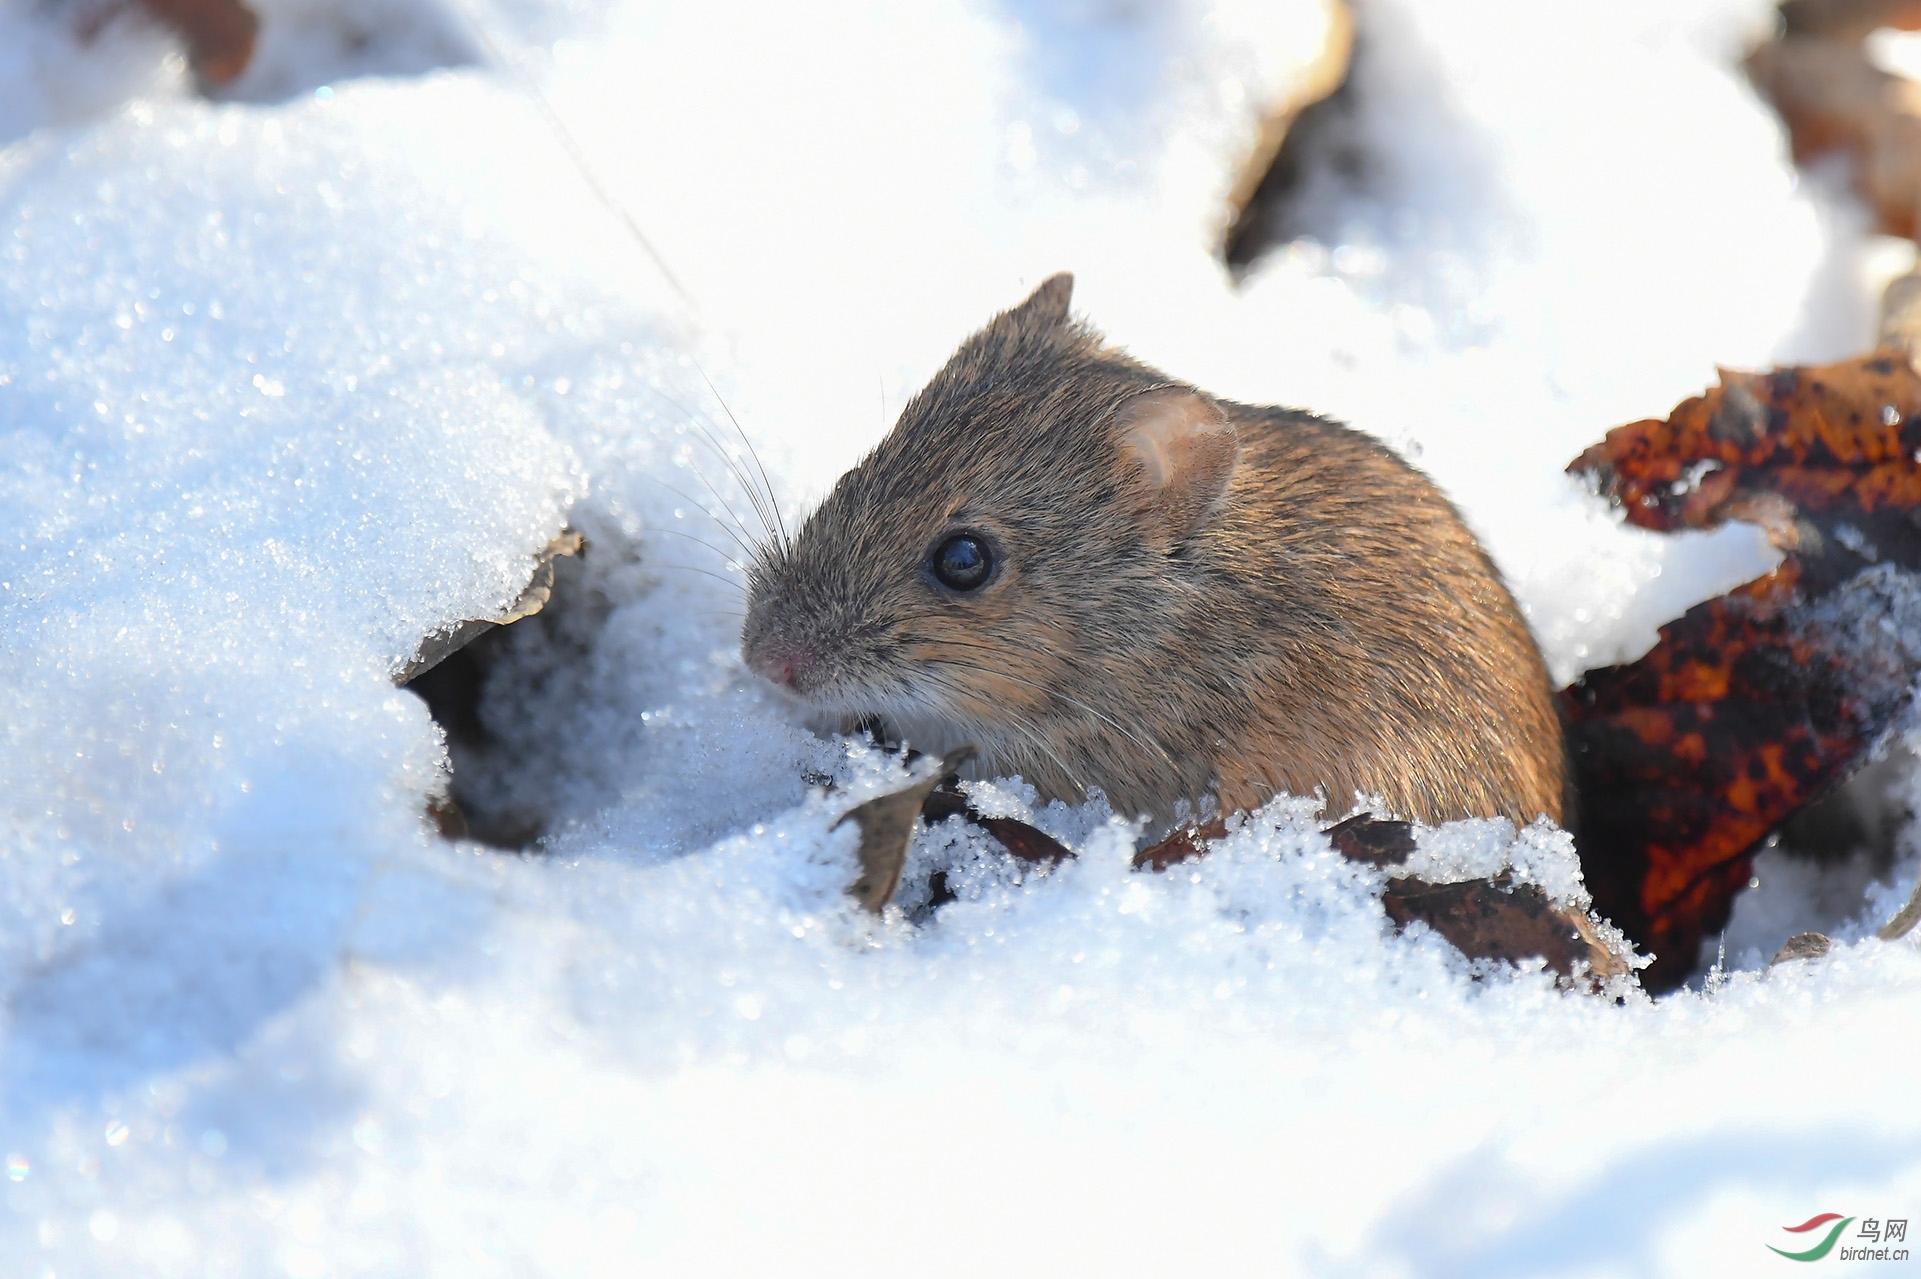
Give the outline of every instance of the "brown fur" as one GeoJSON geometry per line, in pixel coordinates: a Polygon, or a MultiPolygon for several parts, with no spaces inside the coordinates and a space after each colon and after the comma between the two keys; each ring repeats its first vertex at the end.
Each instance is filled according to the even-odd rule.
{"type": "Polygon", "coordinates": [[[1397,455],[1368,437],[1306,413],[1215,401],[1121,353],[1067,313],[1072,277],[1058,275],[968,341],[906,408],[893,432],[839,483],[790,544],[770,547],[753,570],[742,652],[758,670],[778,672],[813,706],[847,715],[878,713],[920,746],[967,739],[983,747],[987,774],[1020,774],[1046,796],[1073,798],[1099,786],[1119,812],[1170,816],[1176,803],[1216,789],[1223,811],[1253,807],[1275,793],[1325,791],[1336,809],[1358,794],[1380,797],[1396,813],[1431,823],[1464,816],[1563,817],[1564,749],[1548,676],[1508,590],[1445,496],[1397,455]],[[974,593],[949,593],[927,571],[931,548],[959,529],[982,531],[996,549],[997,574],[974,593]],[[1161,434],[1129,426],[1149,417],[1161,434]]]}

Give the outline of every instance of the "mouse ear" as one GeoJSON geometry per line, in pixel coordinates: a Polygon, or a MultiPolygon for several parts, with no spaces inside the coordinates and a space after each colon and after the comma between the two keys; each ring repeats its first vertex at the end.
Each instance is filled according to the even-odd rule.
{"type": "Polygon", "coordinates": [[[1234,471],[1240,446],[1237,431],[1218,406],[1202,394],[1180,387],[1139,394],[1125,402],[1115,415],[1114,435],[1124,458],[1138,465],[1143,485],[1143,510],[1161,516],[1168,539],[1176,542],[1198,529],[1214,512],[1234,471]]]}
{"type": "Polygon", "coordinates": [[[1062,271],[1046,279],[1021,303],[1014,309],[1014,313],[1050,325],[1062,323],[1067,318],[1074,282],[1073,274],[1062,271]]]}

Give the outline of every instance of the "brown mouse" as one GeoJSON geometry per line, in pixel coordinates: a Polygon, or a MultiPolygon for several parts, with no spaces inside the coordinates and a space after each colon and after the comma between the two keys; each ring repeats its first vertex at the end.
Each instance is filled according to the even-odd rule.
{"type": "Polygon", "coordinates": [[[1076,800],[1097,786],[1119,813],[1170,819],[1177,803],[1215,794],[1224,813],[1255,807],[1277,792],[1324,793],[1337,810],[1359,795],[1380,797],[1395,814],[1429,823],[1470,816],[1564,817],[1565,747],[1549,676],[1509,590],[1456,511],[1431,481],[1373,438],[1308,413],[1221,401],[1128,357],[1068,313],[1073,277],[1060,274],[970,338],[904,410],[892,432],[839,483],[793,538],[767,545],[752,568],[741,650],[748,665],[819,710],[850,718],[877,715],[914,746],[978,743],[983,776],[1021,776],[1046,797],[1076,800]]]}

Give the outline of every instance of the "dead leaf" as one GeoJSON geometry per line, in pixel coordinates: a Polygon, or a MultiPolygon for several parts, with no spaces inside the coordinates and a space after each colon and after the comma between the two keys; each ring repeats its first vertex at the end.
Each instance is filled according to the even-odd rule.
{"type": "Polygon", "coordinates": [[[1344,0],[1324,0],[1325,14],[1321,45],[1276,98],[1265,106],[1254,144],[1236,176],[1227,198],[1226,217],[1220,234],[1221,256],[1234,260],[1238,242],[1248,237],[1250,218],[1258,216],[1256,196],[1275,167],[1291,130],[1303,113],[1336,93],[1345,84],[1353,58],[1356,31],[1353,16],[1344,0]]]}
{"type": "Polygon", "coordinates": [[[1346,819],[1326,830],[1334,849],[1348,859],[1380,866],[1397,866],[1403,864],[1416,848],[1413,825],[1407,822],[1375,819],[1363,813],[1346,819]]]}
{"type": "Polygon", "coordinates": [[[241,0],[139,0],[146,10],[183,39],[191,66],[203,86],[221,87],[240,77],[252,59],[259,27],[259,17],[241,0]]]}
{"type": "Polygon", "coordinates": [[[394,678],[395,685],[404,685],[426,673],[485,633],[538,613],[550,601],[554,584],[556,558],[575,555],[585,549],[585,540],[576,532],[568,529],[537,553],[530,578],[513,602],[492,616],[459,621],[422,639],[414,655],[394,678]]]}
{"type": "Polygon", "coordinates": [[[835,828],[851,820],[857,824],[860,834],[858,854],[861,873],[848,890],[861,907],[876,914],[891,900],[899,882],[916,821],[929,794],[977,753],[972,745],[958,747],[945,755],[935,773],[898,791],[869,800],[848,811],[835,824],[835,828]]]}
{"type": "Polygon", "coordinates": [[[971,806],[950,776],[929,794],[921,809],[921,817],[930,825],[956,815],[990,834],[1015,859],[1035,865],[1051,865],[1072,857],[1073,851],[1030,824],[1011,818],[985,816],[971,806]]]}
{"type": "Polygon", "coordinates": [[[1890,921],[1876,934],[1880,939],[1892,941],[1907,935],[1921,919],[1921,882],[1918,882],[1909,899],[1890,921]]]}
{"type": "MultiPolygon", "coordinates": [[[[1749,54],[1744,64],[1753,83],[1773,103],[1787,127],[1794,159],[1802,163],[1836,150],[1854,157],[1854,184],[1879,219],[1879,229],[1890,235],[1914,236],[1917,208],[1921,208],[1921,86],[1873,65],[1863,44],[1858,14],[1871,6],[1856,4],[1857,15],[1842,15],[1840,5],[1805,5],[1798,10],[1806,16],[1779,39],[1762,44],[1749,54]],[[1833,20],[1823,33],[1819,8],[1827,8],[1833,20]]],[[[1915,5],[1886,5],[1889,15],[1911,22],[1915,5]]]]}
{"type": "Polygon", "coordinates": [[[1822,36],[1855,40],[1862,39],[1878,28],[1921,31],[1921,0],[1783,0],[1779,7],[1784,33],[1789,36],[1822,36]]]}
{"type": "Polygon", "coordinates": [[[1206,823],[1186,826],[1177,829],[1155,844],[1137,851],[1132,861],[1134,870],[1164,871],[1173,865],[1203,855],[1213,841],[1224,837],[1227,832],[1224,819],[1216,818],[1206,823]]]}
{"type": "Polygon", "coordinates": [[[1497,960],[1513,964],[1538,957],[1564,979],[1574,979],[1584,971],[1590,978],[1601,979],[1623,976],[1632,970],[1602,939],[1585,913],[1554,904],[1540,888],[1501,876],[1494,879],[1435,885],[1412,877],[1390,878],[1381,902],[1387,914],[1400,929],[1418,920],[1425,923],[1468,958],[1497,960]]]}
{"type": "Polygon", "coordinates": [[[1921,533],[1907,514],[1921,507],[1921,377],[1897,354],[1884,351],[1835,364],[1752,373],[1721,370],[1719,387],[1681,402],[1667,419],[1647,419],[1614,429],[1568,468],[1593,478],[1603,494],[1619,502],[1629,522],[1658,531],[1713,528],[1731,519],[1760,524],[1780,548],[1796,552],[1804,566],[1819,570],[1811,587],[1825,590],[1869,561],[1845,545],[1858,533],[1875,546],[1877,555],[1921,565],[1921,533]]]}
{"type": "Polygon", "coordinates": [[[1921,570],[1921,462],[1921,381],[1905,359],[1886,351],[1837,364],[1754,373],[1722,372],[1720,387],[1682,402],[1669,417],[1619,427],[1570,466],[1620,503],[1629,521],[1659,531],[1713,527],[1732,519],[1760,524],[1785,555],[1780,568],[1663,626],[1656,648],[1632,664],[1588,672],[1562,695],[1581,809],[1578,841],[1587,882],[1600,912],[1655,958],[1641,980],[1653,992],[1672,988],[1694,968],[1701,940],[1723,929],[1762,838],[1844,778],[1908,705],[1916,671],[1912,655],[1897,641],[1896,604],[1864,571],[1877,564],[1921,570]]]}
{"type": "Polygon", "coordinates": [[[1846,659],[1820,649],[1813,633],[1793,625],[1797,570],[1789,563],[1775,573],[1694,609],[1662,629],[1656,647],[1632,665],[1589,671],[1563,694],[1571,756],[1581,801],[1578,843],[1585,877],[1598,911],[1656,958],[1642,980],[1652,990],[1670,989],[1693,969],[1701,940],[1725,928],[1734,896],[1750,878],[1753,852],[1773,829],[1844,777],[1893,715],[1876,713],[1853,693],[1846,659]]]}
{"type": "Polygon", "coordinates": [[[1826,955],[1832,947],[1832,939],[1818,932],[1802,932],[1789,938],[1770,960],[1770,967],[1793,960],[1818,958],[1826,955]]]}
{"type": "MultiPolygon", "coordinates": [[[[1399,929],[1417,920],[1429,925],[1467,957],[1515,963],[1538,956],[1564,979],[1574,979],[1581,970],[1594,980],[1620,976],[1633,970],[1601,937],[1592,919],[1581,911],[1555,905],[1534,885],[1513,885],[1506,877],[1438,886],[1408,875],[1390,879],[1382,897],[1384,910],[1399,929]]],[[[1415,848],[1413,826],[1406,822],[1376,819],[1364,814],[1348,818],[1326,830],[1334,850],[1351,860],[1382,867],[1403,865],[1415,848]]],[[[1161,871],[1204,854],[1210,843],[1226,834],[1225,821],[1219,820],[1181,828],[1135,855],[1134,868],[1161,871]]]]}

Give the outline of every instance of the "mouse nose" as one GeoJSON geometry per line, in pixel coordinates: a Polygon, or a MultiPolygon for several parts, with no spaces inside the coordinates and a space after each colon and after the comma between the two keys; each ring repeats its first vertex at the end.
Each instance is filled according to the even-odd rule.
{"type": "Polygon", "coordinates": [[[812,664],[810,657],[799,649],[787,646],[770,646],[748,656],[748,665],[759,674],[776,684],[791,690],[798,689],[800,681],[812,664]]]}

